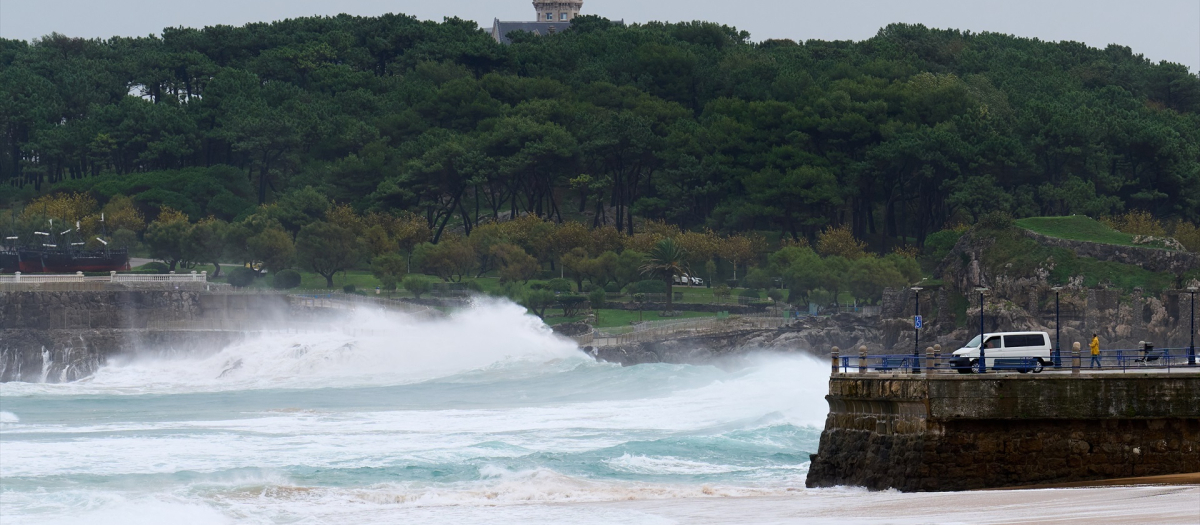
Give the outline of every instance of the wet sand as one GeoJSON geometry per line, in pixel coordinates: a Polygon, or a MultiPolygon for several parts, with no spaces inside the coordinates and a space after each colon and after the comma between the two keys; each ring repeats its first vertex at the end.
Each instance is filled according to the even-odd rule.
{"type": "Polygon", "coordinates": [[[628,501],[579,505],[592,508],[600,516],[629,512],[640,514],[642,523],[714,524],[723,523],[786,524],[887,524],[906,525],[929,524],[968,524],[995,525],[1043,523],[1081,525],[1171,524],[1200,525],[1200,486],[1192,485],[1009,490],[942,493],[869,492],[864,490],[843,488],[796,491],[794,496],[751,498],[702,498],[628,501]]]}

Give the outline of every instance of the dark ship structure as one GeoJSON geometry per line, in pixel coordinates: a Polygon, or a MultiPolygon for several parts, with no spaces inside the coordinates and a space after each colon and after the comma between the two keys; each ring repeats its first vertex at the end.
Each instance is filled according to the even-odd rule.
{"type": "MultiPolygon", "coordinates": [[[[79,222],[74,227],[58,233],[35,231],[33,239],[22,239],[14,234],[5,237],[2,250],[0,250],[0,273],[60,273],[120,271],[129,269],[129,255],[126,249],[109,249],[107,241],[100,237],[95,238],[105,247],[99,250],[86,250],[79,231],[79,222]]],[[[49,223],[53,231],[53,219],[49,223]]],[[[101,215],[102,226],[104,221],[101,215]]]]}

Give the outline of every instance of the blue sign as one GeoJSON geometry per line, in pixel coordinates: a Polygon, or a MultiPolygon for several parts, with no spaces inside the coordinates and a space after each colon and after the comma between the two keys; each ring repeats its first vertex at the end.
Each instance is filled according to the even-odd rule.
{"type": "Polygon", "coordinates": [[[923,326],[923,320],[922,316],[918,315],[914,317],[914,325],[916,329],[921,329],[923,326]]]}

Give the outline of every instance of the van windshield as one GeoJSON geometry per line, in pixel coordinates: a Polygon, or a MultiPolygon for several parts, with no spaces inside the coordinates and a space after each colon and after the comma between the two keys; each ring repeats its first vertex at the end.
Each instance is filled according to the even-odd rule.
{"type": "Polygon", "coordinates": [[[979,347],[980,343],[981,336],[976,336],[963,347],[968,348],[975,348],[979,347]]]}

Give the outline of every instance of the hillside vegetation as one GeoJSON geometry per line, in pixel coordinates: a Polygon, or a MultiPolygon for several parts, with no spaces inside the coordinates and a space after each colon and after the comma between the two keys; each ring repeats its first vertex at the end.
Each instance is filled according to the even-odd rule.
{"type": "Polygon", "coordinates": [[[1079,214],[1099,217],[1137,209],[1167,221],[1200,221],[1200,79],[1178,64],[1150,62],[1125,46],[1093,47],[894,23],[864,42],[753,40],[744,32],[714,23],[619,25],[584,16],[567,31],[545,38],[517,35],[512,46],[499,45],[474,24],[453,18],[437,24],[394,14],[369,19],[342,15],[230,27],[166,28],[160,36],[85,40],[55,33],[33,42],[0,39],[0,179],[2,206],[61,189],[88,193],[102,204],[124,195],[150,220],[164,207],[181,211],[193,222],[207,217],[236,222],[306,186],[360,213],[414,213],[438,241],[450,230],[468,234],[479,224],[520,214],[615,228],[629,236],[643,220],[662,220],[686,230],[760,231],[772,238],[814,241],[821,230],[842,225],[882,254],[897,245],[923,244],[930,234],[998,209],[1019,217],[1079,214]]]}
{"type": "Polygon", "coordinates": [[[1033,217],[1016,220],[1015,225],[1040,234],[1064,239],[1129,246],[1137,246],[1133,241],[1134,235],[1117,231],[1098,221],[1085,216],[1076,215],[1063,217],[1033,217]]]}

